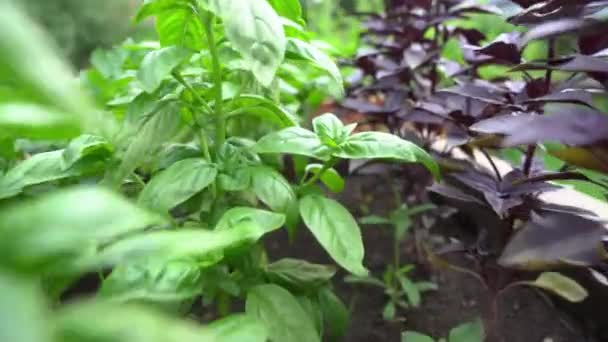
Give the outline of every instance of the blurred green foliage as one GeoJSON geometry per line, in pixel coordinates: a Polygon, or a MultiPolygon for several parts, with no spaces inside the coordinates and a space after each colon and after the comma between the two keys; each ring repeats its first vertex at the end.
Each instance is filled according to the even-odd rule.
{"type": "Polygon", "coordinates": [[[342,56],[349,56],[355,54],[360,44],[361,20],[351,14],[358,12],[382,12],[384,7],[384,0],[301,0],[302,5],[306,22],[309,29],[317,34],[318,38],[329,44],[334,49],[336,53],[342,56]]]}
{"type": "Polygon", "coordinates": [[[91,52],[98,47],[108,47],[124,39],[130,32],[130,17],[135,6],[140,1],[123,0],[23,0],[19,2],[30,16],[42,25],[54,39],[56,44],[65,57],[69,58],[75,66],[81,67],[87,64],[91,52]]]}

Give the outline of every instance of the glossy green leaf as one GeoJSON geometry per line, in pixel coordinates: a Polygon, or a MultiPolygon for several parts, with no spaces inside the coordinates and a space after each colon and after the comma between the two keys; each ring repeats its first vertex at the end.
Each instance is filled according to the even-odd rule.
{"type": "Polygon", "coordinates": [[[218,342],[212,330],[197,324],[181,319],[169,317],[154,310],[130,305],[110,303],[102,301],[92,301],[70,305],[54,314],[55,336],[55,341],[72,342],[218,342]]]}
{"type": "Polygon", "coordinates": [[[0,341],[39,342],[50,342],[54,340],[51,337],[51,328],[46,319],[47,312],[44,299],[38,291],[34,283],[25,281],[3,271],[0,275],[0,341]]]}
{"type": "Polygon", "coordinates": [[[349,310],[340,298],[330,289],[326,287],[318,291],[318,297],[319,303],[325,323],[325,332],[330,342],[334,342],[342,341],[348,331],[350,316],[349,310]]]}
{"type": "Polygon", "coordinates": [[[233,46],[242,56],[245,64],[263,86],[270,87],[276,72],[284,57],[286,46],[286,40],[280,18],[267,1],[251,0],[209,0],[209,9],[215,14],[222,19],[226,36],[233,46]]]}
{"type": "Polygon", "coordinates": [[[213,335],[215,339],[214,341],[223,342],[267,342],[268,334],[264,325],[257,319],[249,315],[243,314],[232,314],[225,318],[211,323],[207,327],[213,335]]]}
{"type": "Polygon", "coordinates": [[[21,193],[26,187],[45,183],[79,175],[79,170],[75,169],[71,169],[65,170],[63,160],[63,150],[40,153],[33,156],[16,165],[5,174],[0,177],[0,199],[11,197],[21,193]]]}
{"type": "Polygon", "coordinates": [[[483,342],[484,334],[483,330],[483,326],[482,321],[478,319],[470,323],[466,323],[454,328],[450,330],[448,341],[451,342],[483,342]]]}
{"type": "Polygon", "coordinates": [[[302,15],[302,7],[299,0],[268,0],[271,5],[280,16],[287,18],[295,22],[301,21],[302,15]]]}
{"type": "Polygon", "coordinates": [[[379,132],[363,132],[352,135],[341,147],[340,151],[333,153],[337,157],[347,159],[375,159],[379,158],[394,159],[407,162],[421,162],[437,179],[439,176],[439,169],[437,164],[427,152],[410,142],[391,134],[379,132]]]}
{"type": "Polygon", "coordinates": [[[123,66],[128,57],[128,52],[121,47],[110,49],[105,49],[99,48],[92,52],[90,60],[92,65],[107,79],[115,79],[120,77],[124,74],[123,66]]]}
{"type": "Polygon", "coordinates": [[[279,105],[268,99],[258,95],[248,94],[243,94],[237,98],[230,100],[229,105],[226,109],[229,112],[228,117],[235,117],[238,115],[249,115],[254,116],[266,121],[273,123],[281,128],[291,127],[297,125],[297,119],[286,110],[279,105]]]}
{"type": "Polygon", "coordinates": [[[102,137],[98,136],[85,134],[85,135],[80,136],[70,142],[64,150],[62,154],[63,160],[63,168],[66,169],[73,167],[76,163],[86,157],[95,156],[102,160],[110,156],[113,151],[113,147],[107,140],[102,137]]]}
{"type": "Polygon", "coordinates": [[[140,9],[135,17],[136,23],[150,16],[156,16],[156,30],[162,46],[177,46],[187,48],[194,51],[199,51],[204,48],[204,29],[196,10],[191,1],[187,0],[148,0],[140,9]]]}
{"type": "MultiPolygon", "coordinates": [[[[331,191],[335,193],[343,192],[345,186],[345,182],[341,175],[333,168],[328,168],[330,169],[326,169],[320,177],[320,181],[331,191]]],[[[323,164],[310,164],[306,166],[305,172],[309,174],[316,175],[323,169],[323,164]]]]}
{"type": "Polygon", "coordinates": [[[341,266],[353,274],[362,276],[367,274],[367,271],[363,265],[364,249],[360,230],[358,224],[349,212],[338,202],[320,195],[307,195],[300,200],[300,213],[305,224],[317,240],[334,260],[341,266]]]}
{"type": "Polygon", "coordinates": [[[215,230],[229,230],[238,227],[244,223],[251,222],[253,223],[265,232],[269,232],[279,228],[285,223],[285,215],[259,209],[246,207],[233,207],[225,212],[216,225],[215,230]]]}
{"type": "Polygon", "coordinates": [[[291,204],[296,201],[296,195],[289,182],[279,173],[270,167],[260,166],[250,168],[249,170],[251,177],[253,191],[260,200],[271,209],[278,212],[286,213],[291,204]]]}
{"type": "Polygon", "coordinates": [[[219,261],[221,255],[227,250],[236,248],[242,245],[255,242],[265,234],[277,228],[269,226],[262,226],[252,219],[248,218],[235,223],[226,229],[217,229],[213,231],[201,229],[185,229],[174,231],[155,231],[126,238],[108,246],[97,255],[88,260],[88,263],[108,266],[115,265],[128,261],[132,262],[154,258],[171,259],[187,258],[208,259],[210,264],[219,261]]]}
{"type": "Polygon", "coordinates": [[[559,273],[555,272],[543,272],[534,282],[525,282],[526,284],[547,290],[571,302],[582,302],[587,298],[588,292],[574,280],[559,273]]]}
{"type": "Polygon", "coordinates": [[[270,342],[320,342],[320,338],[317,334],[314,323],[300,305],[298,301],[291,293],[277,285],[269,284],[256,286],[247,293],[246,308],[247,314],[257,318],[264,324],[269,334],[270,342]]]}
{"type": "Polygon", "coordinates": [[[324,52],[312,44],[296,38],[287,38],[287,53],[285,57],[298,60],[299,59],[310,62],[317,67],[327,72],[332,79],[334,83],[330,89],[332,90],[332,96],[339,98],[344,97],[344,82],[340,70],[335,62],[324,52]]]}
{"type": "Polygon", "coordinates": [[[130,141],[121,159],[122,160],[119,166],[108,174],[105,181],[114,186],[118,186],[129,175],[151,155],[155,153],[163,144],[168,142],[177,132],[179,128],[181,119],[179,113],[179,106],[175,103],[163,103],[150,114],[148,119],[143,122],[134,133],[135,135],[130,141]]]}
{"type": "Polygon", "coordinates": [[[140,301],[167,302],[183,300],[192,298],[200,294],[202,288],[201,281],[201,267],[198,263],[191,260],[150,260],[146,261],[122,264],[113,269],[110,275],[104,279],[97,295],[101,298],[106,298],[123,302],[136,300],[140,301]]]}
{"type": "Polygon", "coordinates": [[[177,143],[166,146],[160,153],[157,161],[154,168],[156,170],[163,170],[167,168],[177,162],[181,160],[199,157],[203,155],[202,151],[195,146],[191,144],[185,144],[177,143]]]}
{"type": "Polygon", "coordinates": [[[7,103],[5,104],[0,104],[0,128],[3,136],[10,136],[19,138],[38,139],[61,139],[70,138],[78,135],[81,129],[81,125],[77,118],[71,115],[49,108],[38,105],[22,103],[7,103]]]}
{"type": "Polygon", "coordinates": [[[158,89],[164,79],[168,78],[173,70],[183,62],[190,57],[191,53],[187,49],[176,46],[171,46],[147,53],[143,60],[137,73],[137,77],[141,84],[143,89],[148,93],[152,93],[158,89]]]}
{"type": "Polygon", "coordinates": [[[140,194],[138,204],[162,213],[166,213],[171,209],[187,200],[207,187],[215,180],[217,173],[216,167],[203,159],[195,158],[181,160],[175,163],[163,171],[153,177],[151,181],[147,184],[140,194]]]}
{"type": "Polygon", "coordinates": [[[416,332],[411,331],[407,331],[401,334],[401,342],[435,342],[435,341],[432,337],[416,332]]]}
{"type": "Polygon", "coordinates": [[[321,310],[319,304],[314,297],[303,295],[295,297],[302,308],[312,320],[315,326],[316,333],[320,336],[323,332],[324,324],[321,310]]]}
{"type": "Polygon", "coordinates": [[[314,131],[324,144],[331,148],[336,148],[346,140],[350,134],[349,130],[345,128],[341,120],[332,113],[327,113],[314,118],[312,122],[314,131]]]}
{"type": "Polygon", "coordinates": [[[74,188],[53,193],[42,197],[5,208],[0,213],[0,247],[3,263],[35,272],[41,272],[44,266],[51,266],[64,262],[64,266],[71,259],[93,252],[96,246],[122,235],[140,230],[151,225],[165,223],[163,218],[140,209],[120,196],[102,188],[74,188]]]}
{"type": "Polygon", "coordinates": [[[287,288],[305,291],[317,288],[329,282],[336,272],[335,268],[325,265],[313,264],[303,260],[285,258],[267,265],[265,270],[267,276],[271,281],[287,288]]]}
{"type": "Polygon", "coordinates": [[[255,146],[255,151],[259,153],[272,153],[281,154],[279,153],[302,155],[322,159],[328,159],[329,155],[327,147],[324,146],[319,138],[312,132],[303,128],[297,127],[291,127],[280,131],[271,133],[261,138],[255,146]]]}

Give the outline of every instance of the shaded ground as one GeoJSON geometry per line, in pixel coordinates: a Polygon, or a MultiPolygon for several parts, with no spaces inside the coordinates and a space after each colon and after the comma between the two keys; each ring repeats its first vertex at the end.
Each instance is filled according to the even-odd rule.
{"type": "MultiPolygon", "coordinates": [[[[486,297],[484,291],[477,281],[470,276],[450,271],[427,270],[422,264],[417,269],[422,281],[430,279],[439,285],[439,290],[424,294],[421,308],[402,313],[405,322],[385,322],[380,315],[387,299],[381,289],[348,284],[342,281],[344,274],[337,274],[335,283],[338,295],[351,307],[352,313],[350,329],[346,341],[351,342],[373,342],[378,341],[399,342],[401,332],[407,330],[420,331],[437,337],[446,336],[450,329],[457,325],[478,317],[486,297]]],[[[598,341],[583,337],[577,324],[560,311],[552,307],[550,302],[533,290],[522,288],[513,290],[505,295],[500,304],[499,313],[499,330],[505,342],[575,342],[598,341]]],[[[384,214],[393,207],[391,191],[385,185],[393,182],[378,182],[377,176],[351,178],[348,192],[341,195],[343,203],[347,204],[354,213],[361,212],[361,203],[369,202],[369,210],[375,214],[384,214]]],[[[285,257],[294,257],[320,263],[331,263],[330,259],[310,234],[303,228],[294,244],[290,245],[284,232],[280,231],[266,240],[269,255],[274,259],[285,257]]],[[[380,276],[386,264],[392,260],[391,249],[391,231],[373,226],[363,226],[363,231],[366,254],[365,264],[373,274],[380,276]]],[[[402,259],[406,263],[416,263],[416,255],[412,243],[406,242],[403,247],[402,259]]],[[[451,220],[439,220],[437,225],[451,225],[458,224],[451,220]]]]}

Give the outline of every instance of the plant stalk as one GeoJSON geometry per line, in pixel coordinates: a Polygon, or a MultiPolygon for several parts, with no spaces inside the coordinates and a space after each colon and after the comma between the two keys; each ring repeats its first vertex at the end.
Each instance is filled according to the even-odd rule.
{"type": "Polygon", "coordinates": [[[210,15],[204,19],[204,26],[212,61],[212,73],[215,97],[214,110],[216,134],[215,144],[216,152],[219,152],[225,141],[226,137],[226,120],[223,114],[223,101],[222,78],[222,73],[217,46],[215,40],[213,29],[215,17],[210,15]]]}

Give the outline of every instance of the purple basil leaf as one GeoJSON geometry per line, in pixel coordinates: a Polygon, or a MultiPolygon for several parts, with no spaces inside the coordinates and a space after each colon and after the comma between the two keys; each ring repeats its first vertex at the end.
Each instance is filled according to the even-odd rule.
{"type": "Polygon", "coordinates": [[[493,41],[475,50],[477,53],[493,57],[498,61],[510,64],[519,64],[521,60],[520,46],[521,34],[516,31],[509,33],[504,33],[500,35],[493,41]]]}
{"type": "Polygon", "coordinates": [[[568,213],[550,212],[545,212],[541,214],[533,214],[530,220],[521,228],[509,242],[499,260],[500,265],[511,268],[530,270],[539,270],[562,265],[594,265],[602,262],[606,253],[604,249],[602,240],[606,235],[606,229],[602,223],[580,216],[568,213]]]}
{"type": "Polygon", "coordinates": [[[523,104],[540,103],[567,103],[578,104],[586,106],[590,108],[594,109],[592,93],[581,89],[566,89],[559,92],[554,92],[547,95],[526,100],[522,102],[523,104]]]}
{"type": "Polygon", "coordinates": [[[517,115],[505,115],[488,119],[481,121],[470,127],[472,131],[489,134],[498,134],[506,136],[501,145],[509,147],[513,146],[534,144],[546,141],[553,141],[574,146],[586,146],[606,142],[608,138],[608,116],[592,109],[576,106],[563,106],[550,115],[533,115],[524,113],[517,115]]]}

